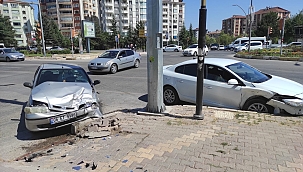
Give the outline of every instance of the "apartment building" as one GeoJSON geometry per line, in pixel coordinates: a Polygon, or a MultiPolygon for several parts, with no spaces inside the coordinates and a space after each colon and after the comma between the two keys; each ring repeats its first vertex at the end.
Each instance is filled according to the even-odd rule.
{"type": "Polygon", "coordinates": [[[279,7],[267,7],[265,8],[260,10],[254,13],[254,20],[252,24],[253,29],[254,28],[258,27],[257,26],[261,21],[263,16],[271,12],[273,12],[277,13],[279,19],[282,19],[283,17],[287,19],[291,18],[290,17],[290,11],[284,9],[279,7]]]}
{"type": "Polygon", "coordinates": [[[222,30],[223,32],[234,36],[245,35],[248,33],[247,30],[247,21],[245,16],[237,15],[233,15],[233,16],[227,19],[222,20],[222,30]]]}
{"type": "Polygon", "coordinates": [[[69,37],[72,35],[73,37],[78,35],[79,32],[80,34],[81,28],[81,21],[86,19],[93,20],[99,20],[99,1],[95,0],[41,0],[41,9],[42,13],[47,15],[49,16],[57,23],[60,30],[63,35],[69,37]]]}
{"type": "Polygon", "coordinates": [[[111,32],[112,22],[113,18],[114,20],[114,17],[117,23],[118,30],[123,36],[127,33],[129,25],[130,25],[129,20],[129,9],[133,9],[130,7],[132,3],[127,0],[100,0],[100,7],[99,5],[100,12],[100,16],[101,26],[103,30],[107,32],[111,32]]]}
{"type": "Polygon", "coordinates": [[[168,40],[178,41],[178,36],[179,32],[183,26],[184,25],[185,13],[185,3],[183,3],[183,0],[164,0],[162,1],[163,5],[163,41],[170,41],[168,40]]]}
{"type": "MultiPolygon", "coordinates": [[[[245,16],[238,15],[234,15],[230,18],[222,20],[222,30],[225,33],[235,36],[244,35],[248,35],[249,24],[248,23],[249,15],[245,16]]],[[[252,25],[252,29],[255,29],[257,26],[261,21],[264,15],[269,14],[267,13],[273,12],[277,13],[278,17],[278,18],[282,19],[283,17],[287,19],[291,18],[290,17],[290,11],[284,9],[279,7],[266,7],[266,8],[258,10],[258,11],[254,13],[254,15],[252,25]]]]}
{"type": "Polygon", "coordinates": [[[2,3],[4,4],[0,4],[0,13],[4,16],[8,16],[14,29],[16,32],[15,39],[17,40],[18,46],[24,46],[31,45],[33,41],[34,23],[34,10],[32,6],[28,3],[26,2],[22,2],[14,0],[7,0],[2,3]]]}

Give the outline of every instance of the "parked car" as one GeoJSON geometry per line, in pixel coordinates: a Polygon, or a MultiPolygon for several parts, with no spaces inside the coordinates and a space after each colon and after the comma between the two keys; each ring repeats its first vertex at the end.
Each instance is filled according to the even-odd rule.
{"type": "Polygon", "coordinates": [[[54,46],[50,48],[50,51],[55,51],[53,50],[60,51],[64,50],[65,49],[60,47],[60,46],[54,46]]]}
{"type": "Polygon", "coordinates": [[[287,46],[302,46],[302,42],[292,42],[286,45],[287,46]]]}
{"type": "MultiPolygon", "coordinates": [[[[243,62],[231,59],[215,58],[205,58],[203,104],[207,106],[212,106],[236,109],[240,109],[265,113],[276,111],[274,113],[285,112],[294,115],[303,115],[303,85],[287,79],[273,75],[267,74],[243,62]]],[[[163,93],[164,103],[169,105],[173,104],[177,104],[180,100],[185,102],[196,103],[197,60],[190,60],[173,65],[165,66],[163,68],[163,93]]]]}
{"type": "Polygon", "coordinates": [[[219,44],[215,43],[213,44],[211,44],[210,49],[213,50],[219,50],[219,44]]]}
{"type": "Polygon", "coordinates": [[[29,48],[28,46],[28,51],[35,52],[37,52],[38,48],[34,46],[30,46],[29,48]]]}
{"type": "MultiPolygon", "coordinates": [[[[191,45],[187,48],[184,50],[183,51],[183,55],[186,56],[197,56],[198,54],[198,44],[193,44],[191,45]]],[[[205,54],[207,55],[209,51],[207,45],[205,45],[204,51],[205,49],[205,54]]]]}
{"type": "Polygon", "coordinates": [[[223,45],[219,45],[219,50],[225,50],[225,46],[223,45]]]}
{"type": "Polygon", "coordinates": [[[130,67],[133,67],[138,68],[140,64],[141,60],[141,56],[140,54],[129,49],[110,49],[112,50],[107,50],[102,54],[88,63],[88,68],[91,73],[100,72],[109,72],[113,74],[117,72],[118,70],[130,67]]]}
{"type": "Polygon", "coordinates": [[[22,85],[31,89],[31,91],[27,105],[24,109],[25,115],[25,120],[26,128],[31,131],[40,131],[53,129],[69,125],[75,122],[84,120],[93,117],[101,117],[102,115],[101,104],[94,86],[100,83],[99,79],[92,82],[84,69],[77,65],[65,64],[42,64],[37,69],[34,76],[33,82],[26,82],[22,85]]]}
{"type": "Polygon", "coordinates": [[[163,52],[170,51],[172,51],[177,52],[182,51],[182,46],[180,46],[173,44],[169,44],[171,45],[168,45],[164,47],[163,48],[163,52]]]}
{"type": "Polygon", "coordinates": [[[0,61],[4,61],[8,62],[13,61],[23,61],[25,60],[25,56],[24,54],[17,51],[13,48],[0,48],[0,61]]]}
{"type": "MultiPolygon", "coordinates": [[[[263,45],[261,41],[251,41],[250,44],[250,50],[263,49],[263,45]]],[[[241,51],[248,50],[249,43],[247,42],[244,43],[239,46],[235,47],[234,51],[237,52],[241,51]]]]}

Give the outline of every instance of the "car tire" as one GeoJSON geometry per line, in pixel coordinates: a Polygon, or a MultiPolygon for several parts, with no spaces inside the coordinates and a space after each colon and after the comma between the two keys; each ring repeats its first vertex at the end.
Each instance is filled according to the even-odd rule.
{"type": "Polygon", "coordinates": [[[194,52],[193,56],[197,56],[197,52],[194,52]]]}
{"type": "Polygon", "coordinates": [[[273,111],[273,107],[270,106],[266,104],[266,100],[264,99],[259,98],[257,99],[251,99],[246,102],[243,107],[244,110],[253,111],[260,113],[272,113],[273,111]]]}
{"type": "Polygon", "coordinates": [[[141,62],[137,59],[136,61],[135,59],[134,67],[137,68],[139,67],[140,63],[141,62]]]}
{"type": "Polygon", "coordinates": [[[179,50],[177,49],[173,50],[176,52],[179,52],[179,50]]]}
{"type": "Polygon", "coordinates": [[[172,87],[170,86],[165,86],[163,90],[163,99],[165,104],[168,105],[174,105],[178,103],[180,101],[179,98],[177,91],[172,87]]]}
{"type": "Polygon", "coordinates": [[[110,67],[110,73],[115,74],[117,72],[118,68],[117,64],[112,64],[110,67]]]}
{"type": "Polygon", "coordinates": [[[11,61],[9,57],[6,57],[5,61],[6,59],[6,62],[10,62],[11,61]]]}

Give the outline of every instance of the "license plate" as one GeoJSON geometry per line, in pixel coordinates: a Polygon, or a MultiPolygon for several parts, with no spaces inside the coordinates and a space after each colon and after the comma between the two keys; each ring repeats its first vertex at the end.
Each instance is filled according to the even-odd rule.
{"type": "Polygon", "coordinates": [[[93,66],[92,65],[91,69],[97,69],[97,67],[93,66]]]}
{"type": "Polygon", "coordinates": [[[59,116],[53,117],[50,118],[50,123],[51,125],[62,122],[69,120],[73,118],[76,118],[76,112],[69,112],[71,113],[67,113],[59,116]]]}

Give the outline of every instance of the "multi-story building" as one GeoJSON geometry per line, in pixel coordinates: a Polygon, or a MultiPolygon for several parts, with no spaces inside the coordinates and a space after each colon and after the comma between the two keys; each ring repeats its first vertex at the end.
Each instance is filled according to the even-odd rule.
{"type": "Polygon", "coordinates": [[[99,20],[99,10],[98,5],[99,1],[95,0],[41,0],[41,9],[42,13],[47,15],[51,17],[58,25],[59,29],[63,35],[70,37],[71,35],[73,36],[77,36],[79,32],[80,34],[81,28],[81,21],[87,19],[91,20],[95,20],[95,19],[99,20]],[[71,34],[75,33],[75,35],[71,34]]]}
{"type": "Polygon", "coordinates": [[[286,18],[284,19],[289,19],[290,17],[290,11],[284,9],[279,7],[267,7],[265,8],[260,10],[254,13],[254,20],[252,24],[252,27],[255,28],[257,27],[258,23],[260,23],[262,19],[263,16],[271,12],[273,12],[277,13],[279,19],[286,18]]]}
{"type": "Polygon", "coordinates": [[[100,7],[99,5],[100,12],[100,16],[101,26],[103,30],[107,32],[111,32],[112,22],[113,19],[115,19],[117,23],[118,31],[123,35],[127,33],[129,25],[130,25],[129,20],[129,9],[132,9],[132,5],[131,0],[128,4],[128,0],[100,0],[100,7]]]}
{"type": "Polygon", "coordinates": [[[145,23],[146,23],[147,19],[147,15],[146,0],[129,0],[129,20],[130,26],[134,28],[136,27],[136,23],[141,21],[145,23]]]}
{"type": "Polygon", "coordinates": [[[34,23],[35,22],[34,17],[34,10],[32,6],[28,3],[26,2],[22,2],[14,0],[7,0],[2,3],[4,4],[0,4],[0,13],[4,16],[8,16],[15,31],[15,39],[17,40],[18,46],[24,46],[31,45],[33,41],[34,23]]]}
{"type": "Polygon", "coordinates": [[[163,0],[163,41],[167,41],[171,40],[174,41],[178,41],[178,35],[181,29],[184,25],[185,11],[185,3],[183,3],[183,0],[163,0]]]}
{"type": "Polygon", "coordinates": [[[247,26],[246,21],[247,21],[245,16],[237,15],[233,15],[231,18],[225,19],[222,22],[222,30],[223,32],[234,36],[245,35],[247,34],[247,26]]]}
{"type": "MultiPolygon", "coordinates": [[[[230,18],[222,20],[222,29],[224,32],[234,36],[245,35],[249,34],[248,33],[249,25],[248,23],[249,15],[245,16],[235,15],[230,18]]],[[[257,26],[261,21],[264,15],[269,14],[267,13],[273,12],[277,13],[278,17],[278,18],[283,19],[281,18],[286,18],[286,19],[290,18],[290,11],[284,9],[279,7],[267,7],[264,9],[258,10],[258,11],[254,13],[254,15],[252,25],[252,29],[256,28],[257,26]]]]}

